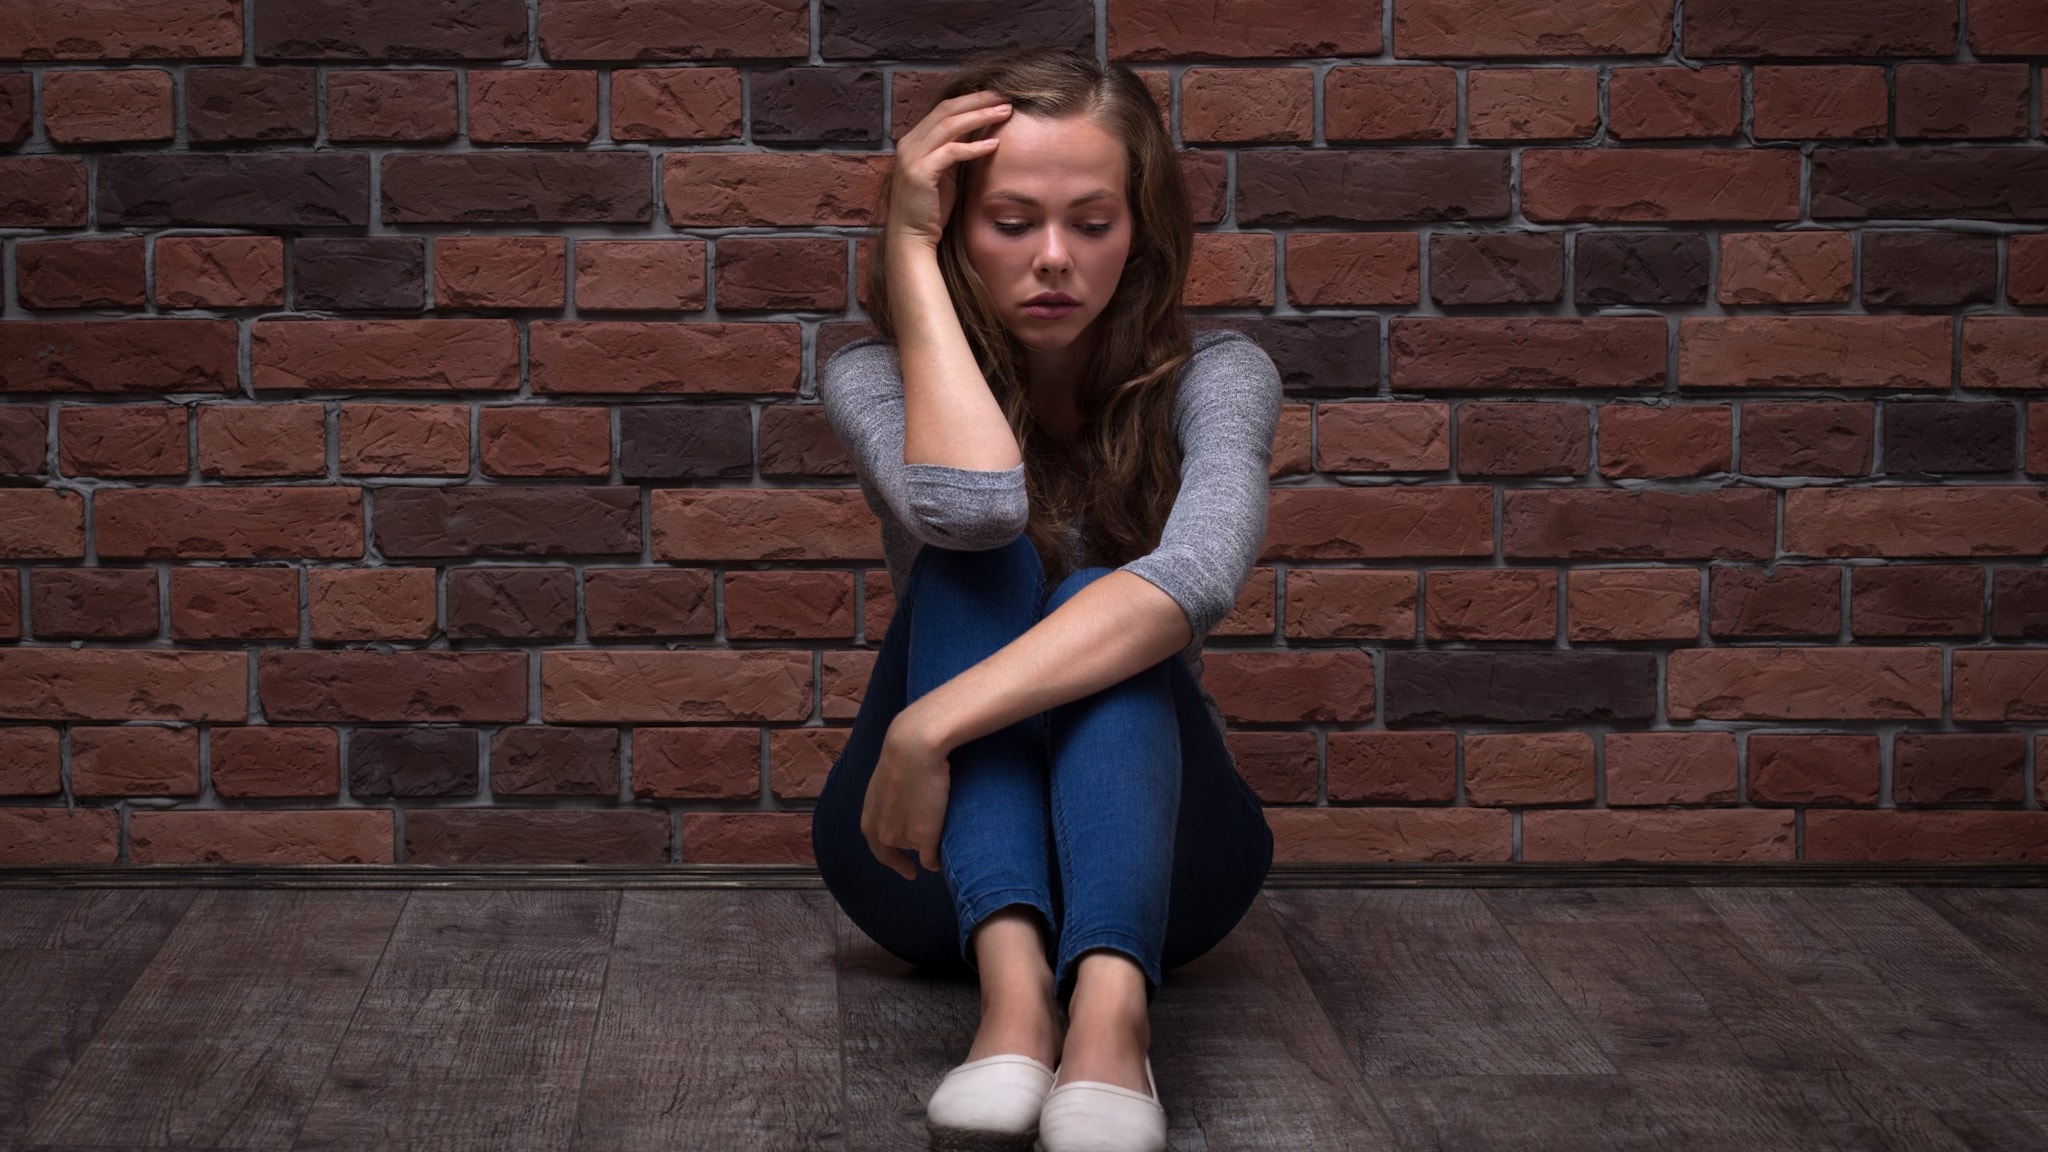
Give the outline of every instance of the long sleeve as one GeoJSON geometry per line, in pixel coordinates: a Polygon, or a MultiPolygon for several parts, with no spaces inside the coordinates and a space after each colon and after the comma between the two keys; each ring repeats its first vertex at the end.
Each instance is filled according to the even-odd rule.
{"type": "Polygon", "coordinates": [[[1196,353],[1184,371],[1175,403],[1175,420],[1182,450],[1181,486],[1156,549],[1121,566],[1160,587],[1182,606],[1193,628],[1190,652],[1231,611],[1260,552],[1267,525],[1270,465],[1282,398],[1281,378],[1269,355],[1249,335],[1223,328],[1225,335],[1196,353]]]}
{"type": "Polygon", "coordinates": [[[1025,532],[1029,511],[1024,464],[995,472],[904,461],[905,409],[900,363],[894,346],[876,335],[853,340],[836,351],[818,371],[819,394],[829,427],[852,458],[871,506],[880,515],[885,510],[920,542],[958,550],[986,550],[1006,545],[1025,532]]]}

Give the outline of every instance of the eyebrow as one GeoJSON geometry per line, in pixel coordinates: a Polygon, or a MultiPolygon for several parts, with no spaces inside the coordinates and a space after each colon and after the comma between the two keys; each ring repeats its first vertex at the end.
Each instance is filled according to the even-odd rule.
{"type": "MultiPolygon", "coordinates": [[[[1039,200],[1014,190],[1003,189],[987,193],[987,199],[1010,200],[1033,206],[1039,206],[1039,200]]],[[[1113,195],[1112,190],[1105,188],[1099,188],[1075,198],[1070,202],[1076,205],[1113,195]]]]}

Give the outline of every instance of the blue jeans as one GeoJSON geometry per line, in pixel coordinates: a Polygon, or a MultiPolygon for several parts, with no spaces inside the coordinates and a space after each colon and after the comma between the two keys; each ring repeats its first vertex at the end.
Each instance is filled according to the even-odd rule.
{"type": "Polygon", "coordinates": [[[813,808],[812,847],[827,887],[855,925],[892,954],[914,965],[978,972],[968,937],[990,913],[1017,904],[1037,910],[1046,927],[1057,997],[1070,999],[1077,960],[1086,951],[1108,947],[1129,956],[1143,971],[1149,1003],[1165,971],[1210,950],[1238,923],[1258,893],[1272,861],[1273,839],[1257,797],[1237,772],[1188,666],[1177,653],[1117,683],[960,745],[950,753],[950,791],[940,847],[941,873],[919,866],[910,881],[875,859],[859,827],[865,796],[889,723],[909,703],[1008,644],[1111,568],[1080,568],[1047,594],[1038,551],[1024,536],[998,549],[968,552],[926,545],[918,552],[882,643],[855,722],[813,808]]]}

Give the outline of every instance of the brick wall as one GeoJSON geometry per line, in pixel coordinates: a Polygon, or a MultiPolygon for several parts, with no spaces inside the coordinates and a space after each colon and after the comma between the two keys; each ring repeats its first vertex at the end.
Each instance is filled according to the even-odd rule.
{"type": "Polygon", "coordinates": [[[0,241],[0,862],[714,862],[806,859],[809,803],[844,738],[892,606],[875,524],[815,403],[814,366],[866,327],[855,291],[869,203],[890,151],[952,59],[986,45],[1061,42],[1134,64],[1169,111],[1200,211],[1190,306],[1259,338],[1286,374],[1268,544],[1236,613],[1211,637],[1208,682],[1232,718],[1231,746],[1270,807],[1283,861],[2048,859],[2048,570],[2048,144],[2041,139],[2048,5],[2011,0],[1349,0],[1342,4],[1121,0],[11,0],[0,13],[0,241]]]}

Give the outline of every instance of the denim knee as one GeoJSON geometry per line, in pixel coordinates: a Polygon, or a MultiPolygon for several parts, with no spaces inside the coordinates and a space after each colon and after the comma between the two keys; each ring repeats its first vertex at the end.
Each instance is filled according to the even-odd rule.
{"type": "Polygon", "coordinates": [[[1067,602],[1084,586],[1116,569],[1104,566],[1089,566],[1074,570],[1061,580],[1052,590],[1048,596],[1045,608],[1048,613],[1067,602]]]}

